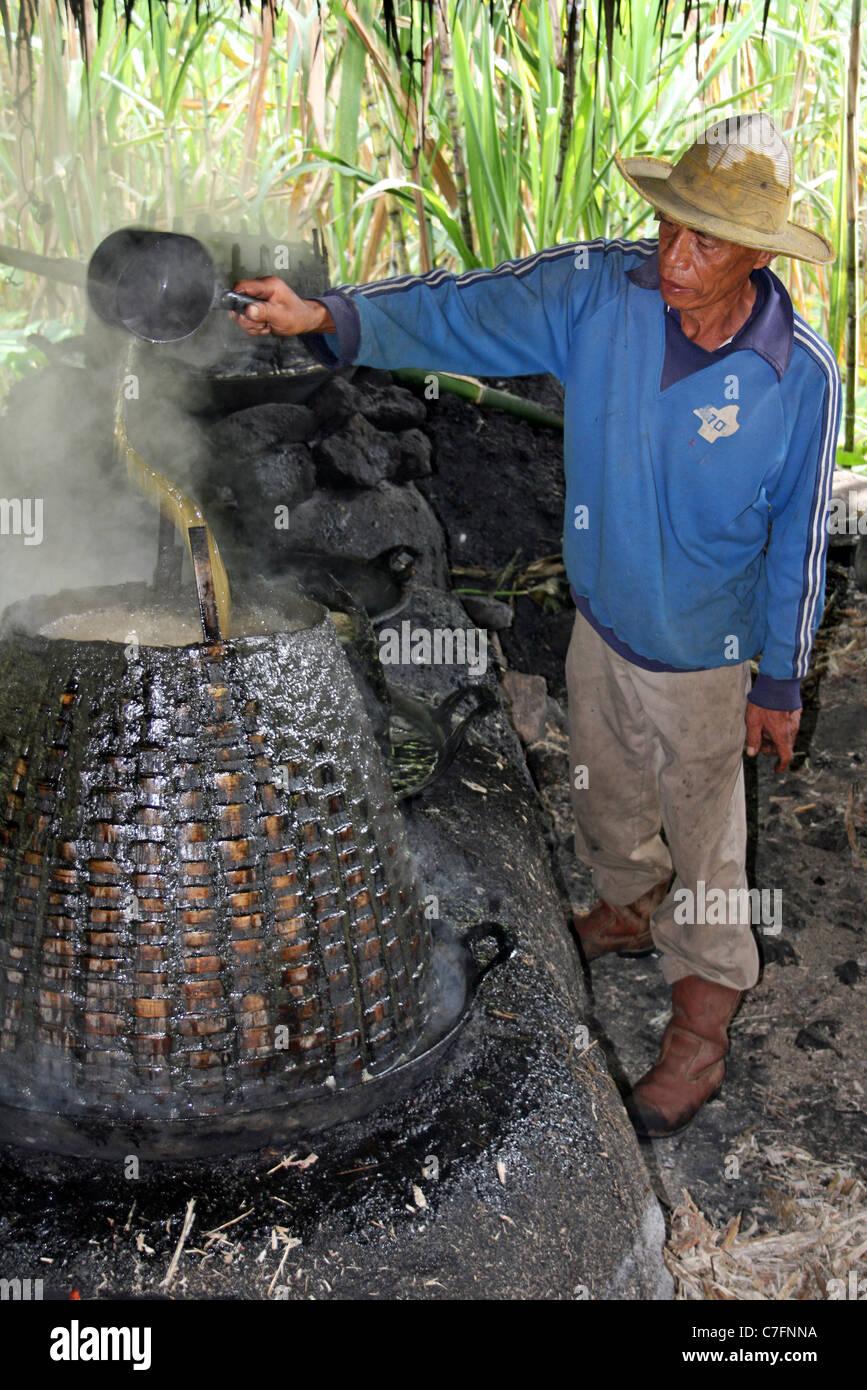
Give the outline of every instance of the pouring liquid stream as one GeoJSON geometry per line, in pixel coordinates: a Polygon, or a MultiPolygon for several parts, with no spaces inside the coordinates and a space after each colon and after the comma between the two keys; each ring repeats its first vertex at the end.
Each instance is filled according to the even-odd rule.
{"type": "Polygon", "coordinates": [[[124,405],[124,385],[134,366],[136,345],[132,342],[121,372],[114,413],[114,441],[118,459],[125,464],[128,478],[172,523],[184,542],[192,560],[193,556],[189,533],[191,527],[203,527],[206,535],[220,633],[224,637],[231,636],[231,599],[228,578],[218,546],[201,508],[164,475],[145,461],[132,446],[127,432],[124,405]]]}

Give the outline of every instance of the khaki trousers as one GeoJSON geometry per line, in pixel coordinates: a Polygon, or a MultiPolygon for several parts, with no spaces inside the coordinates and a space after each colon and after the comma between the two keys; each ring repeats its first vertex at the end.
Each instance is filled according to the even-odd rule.
{"type": "Polygon", "coordinates": [[[746,817],[742,759],[745,736],[745,703],[750,687],[749,662],[698,672],[650,673],[618,656],[577,612],[566,663],[569,709],[572,803],[576,826],[576,856],[592,869],[597,894],[614,906],[626,906],[676,869],[669,893],[651,918],[651,930],[668,983],[691,974],[742,991],[758,981],[759,958],[750,923],[737,911],[726,914],[731,920],[716,926],[713,914],[685,910],[683,889],[691,890],[693,903],[704,902],[711,889],[746,890],[746,817]],[[688,920],[704,914],[710,922],[688,920]],[[668,848],[660,835],[664,826],[668,848]]]}

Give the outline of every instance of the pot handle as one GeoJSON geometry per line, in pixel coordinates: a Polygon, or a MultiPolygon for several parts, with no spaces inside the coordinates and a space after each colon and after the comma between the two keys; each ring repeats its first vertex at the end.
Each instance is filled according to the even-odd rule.
{"type": "Polygon", "coordinates": [[[471,982],[471,988],[476,989],[483,978],[495,968],[505,963],[514,951],[515,943],[513,934],[500,922],[489,920],[472,925],[461,937],[461,942],[467,954],[469,961],[475,972],[471,982]],[[473,947],[476,942],[494,939],[498,945],[494,955],[486,964],[482,964],[477,960],[473,947]]]}
{"type": "Polygon", "coordinates": [[[396,800],[403,801],[415,796],[433,784],[451,763],[460,748],[472,720],[478,716],[488,713],[496,706],[496,700],[489,688],[478,686],[472,686],[465,684],[445,698],[433,712],[432,721],[441,729],[446,726],[454,709],[468,695],[474,698],[474,703],[469,712],[443,740],[438,750],[435,763],[430,772],[419,781],[397,793],[396,800]]]}
{"type": "Polygon", "coordinates": [[[265,302],[261,298],[240,293],[230,289],[218,289],[212,307],[222,309],[243,312],[248,306],[265,302]]]}

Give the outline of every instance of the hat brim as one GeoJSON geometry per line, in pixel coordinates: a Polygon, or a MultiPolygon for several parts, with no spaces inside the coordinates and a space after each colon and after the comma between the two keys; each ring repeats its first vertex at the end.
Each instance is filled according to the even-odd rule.
{"type": "Polygon", "coordinates": [[[822,235],[790,221],[776,234],[764,234],[754,229],[745,228],[726,218],[717,218],[698,209],[666,186],[673,166],[664,160],[649,156],[632,157],[624,160],[616,150],[613,156],[618,169],[630,186],[657,209],[682,225],[750,248],[794,257],[815,264],[827,264],[836,259],[836,253],[830,242],[822,235]]]}

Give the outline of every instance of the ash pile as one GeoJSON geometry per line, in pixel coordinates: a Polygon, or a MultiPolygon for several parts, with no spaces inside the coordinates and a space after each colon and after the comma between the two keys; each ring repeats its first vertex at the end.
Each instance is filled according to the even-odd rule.
{"type": "MultiPolygon", "coordinates": [[[[668,1298],[672,1284],[663,1264],[664,1220],[593,1028],[580,962],[566,926],[567,907],[554,870],[549,821],[534,785],[503,687],[502,606],[472,606],[480,627],[453,591],[450,566],[460,555],[460,536],[446,534],[434,504],[442,405],[365,368],[330,374],[303,359],[262,372],[247,357],[241,372],[222,359],[219,374],[152,352],[127,417],[138,450],[171,474],[172,449],[217,538],[235,586],[295,584],[330,613],[397,796],[426,924],[448,923],[450,941],[459,942],[480,924],[496,923],[506,936],[477,942],[475,996],[445,1050],[368,1112],[286,1129],[284,1142],[235,1123],[223,1157],[212,1124],[208,1163],[184,1155],[139,1162],[130,1130],[116,1154],[107,1120],[107,1156],[65,1157],[42,1150],[37,1133],[3,1151],[7,1259],[24,1273],[46,1254],[57,1293],[75,1287],[83,1297],[166,1292],[163,1281],[192,1198],[199,1236],[173,1268],[171,1297],[668,1298]],[[219,1232],[243,1212],[229,1238],[219,1232]]],[[[32,433],[33,407],[58,378],[77,411],[67,417],[64,453],[95,457],[98,478],[111,477],[109,393],[82,344],[12,393],[1,429],[4,454],[54,498],[64,490],[32,433]]],[[[54,559],[64,552],[63,520],[46,505],[45,533],[54,559]]],[[[130,502],[121,520],[145,525],[143,508],[130,502]]],[[[17,593],[38,592],[16,572],[17,593]]],[[[22,573],[34,560],[18,552],[22,573]]],[[[122,570],[120,543],[111,560],[122,570]]]]}

